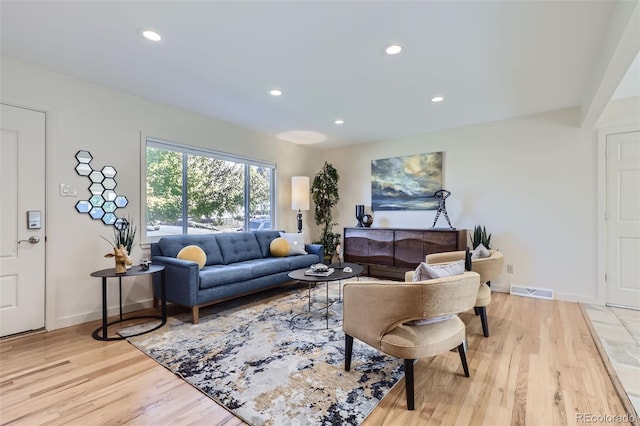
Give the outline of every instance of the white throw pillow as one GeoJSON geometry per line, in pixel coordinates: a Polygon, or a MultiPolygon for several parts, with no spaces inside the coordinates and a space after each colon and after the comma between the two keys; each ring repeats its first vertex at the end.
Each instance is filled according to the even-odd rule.
{"type": "Polygon", "coordinates": [[[417,267],[414,273],[413,281],[415,282],[444,277],[458,275],[464,273],[465,268],[464,265],[464,259],[456,262],[434,265],[429,265],[423,262],[417,267]]]}
{"type": "Polygon", "coordinates": [[[288,233],[280,232],[280,237],[284,238],[289,244],[290,249],[289,251],[289,255],[304,255],[308,254],[305,249],[304,238],[303,233],[288,233]]]}
{"type": "Polygon", "coordinates": [[[490,253],[489,251],[483,244],[479,244],[472,252],[471,255],[471,259],[485,258],[490,257],[490,253]]]}

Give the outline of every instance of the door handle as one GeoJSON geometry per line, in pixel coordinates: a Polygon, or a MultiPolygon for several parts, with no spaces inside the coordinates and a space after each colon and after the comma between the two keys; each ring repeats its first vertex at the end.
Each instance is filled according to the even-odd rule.
{"type": "Polygon", "coordinates": [[[31,244],[36,244],[40,242],[40,238],[36,236],[31,236],[30,238],[26,240],[22,240],[18,241],[18,245],[19,244],[23,242],[28,242],[31,244]]]}

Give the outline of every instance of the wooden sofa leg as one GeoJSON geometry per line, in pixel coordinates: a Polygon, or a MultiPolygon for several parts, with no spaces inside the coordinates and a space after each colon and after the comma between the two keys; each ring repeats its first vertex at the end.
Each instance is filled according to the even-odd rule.
{"type": "Polygon", "coordinates": [[[190,309],[192,309],[192,312],[193,324],[197,324],[199,321],[199,308],[198,306],[194,306],[190,309]]]}
{"type": "Polygon", "coordinates": [[[349,335],[345,334],[345,369],[346,371],[350,371],[352,355],[353,345],[353,337],[349,335]]]}
{"type": "Polygon", "coordinates": [[[407,406],[408,410],[414,410],[414,359],[404,359],[405,373],[405,380],[406,394],[407,406]]]}

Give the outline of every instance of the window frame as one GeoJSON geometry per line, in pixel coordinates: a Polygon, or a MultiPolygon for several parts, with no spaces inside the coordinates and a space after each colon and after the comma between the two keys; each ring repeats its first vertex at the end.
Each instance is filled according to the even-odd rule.
{"type": "MultiPolygon", "coordinates": [[[[196,147],[170,141],[166,139],[143,134],[141,134],[141,165],[140,169],[141,181],[141,196],[140,215],[141,219],[140,233],[141,241],[145,241],[141,248],[147,248],[148,244],[158,241],[160,237],[148,237],[147,232],[147,200],[146,196],[147,190],[147,148],[149,147],[167,150],[182,154],[183,194],[182,217],[188,217],[188,206],[185,201],[187,190],[187,169],[184,165],[188,155],[200,156],[238,163],[244,166],[244,212],[250,212],[250,170],[251,166],[271,168],[270,185],[271,189],[270,196],[270,221],[274,230],[277,217],[276,201],[277,163],[243,156],[205,148],[196,147]]],[[[244,222],[244,229],[248,230],[250,225],[250,215],[245,213],[244,222]]],[[[183,220],[182,236],[187,234],[188,225],[187,221],[183,220]]]]}

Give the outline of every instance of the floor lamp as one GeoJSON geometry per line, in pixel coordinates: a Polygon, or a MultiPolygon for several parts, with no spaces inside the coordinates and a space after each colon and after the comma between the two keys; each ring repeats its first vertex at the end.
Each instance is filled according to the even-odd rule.
{"type": "Polygon", "coordinates": [[[291,180],[292,196],[292,210],[298,210],[297,218],[298,226],[298,233],[302,233],[302,210],[309,210],[309,177],[305,176],[292,176],[291,180]]]}

